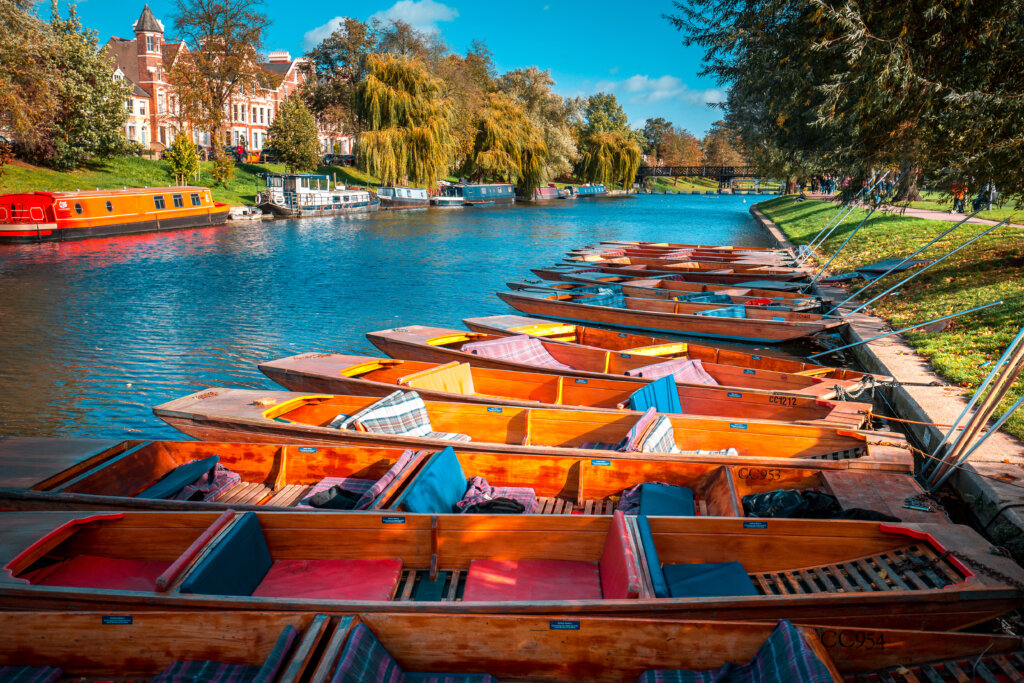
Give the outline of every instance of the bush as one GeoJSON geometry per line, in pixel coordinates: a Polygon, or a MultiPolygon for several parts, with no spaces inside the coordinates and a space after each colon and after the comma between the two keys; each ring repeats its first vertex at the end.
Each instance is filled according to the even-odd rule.
{"type": "Polygon", "coordinates": [[[211,174],[216,182],[226,188],[228,184],[231,180],[234,174],[234,164],[232,160],[224,156],[219,156],[214,162],[211,174]]]}

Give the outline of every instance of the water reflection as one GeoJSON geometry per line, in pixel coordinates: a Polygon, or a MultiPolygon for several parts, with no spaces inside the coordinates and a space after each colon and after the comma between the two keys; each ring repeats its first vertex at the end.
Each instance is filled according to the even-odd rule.
{"type": "Polygon", "coordinates": [[[626,200],[584,200],[532,207],[379,213],[373,216],[248,223],[219,228],[36,245],[0,245],[0,416],[0,434],[181,438],[179,433],[152,417],[150,406],[207,386],[273,387],[254,366],[259,362],[303,351],[375,352],[363,332],[410,323],[458,327],[462,318],[510,311],[493,293],[509,280],[532,277],[527,268],[556,262],[568,248],[605,239],[627,239],[763,245],[765,240],[750,218],[748,199],[724,196],[647,196],[626,200]]]}

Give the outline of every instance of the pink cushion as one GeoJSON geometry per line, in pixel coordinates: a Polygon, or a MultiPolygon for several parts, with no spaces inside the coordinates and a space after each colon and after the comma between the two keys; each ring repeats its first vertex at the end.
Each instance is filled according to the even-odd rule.
{"type": "Polygon", "coordinates": [[[526,335],[519,335],[478,342],[468,343],[463,345],[460,350],[483,357],[554,369],[572,369],[571,367],[560,362],[552,357],[540,340],[526,335]]]}
{"type": "Polygon", "coordinates": [[[636,376],[648,379],[657,379],[667,375],[673,375],[676,381],[681,383],[698,384],[717,386],[718,382],[703,369],[701,359],[673,359],[670,360],[626,371],[627,376],[636,376]]]}
{"type": "Polygon", "coordinates": [[[511,561],[473,560],[470,565],[463,597],[463,601],[502,601],[597,600],[602,598],[601,581],[597,562],[531,560],[511,561]]]}
{"type": "Polygon", "coordinates": [[[602,594],[605,599],[634,599],[639,596],[640,584],[639,566],[629,542],[624,513],[615,511],[599,565],[602,594]]]}
{"type": "Polygon", "coordinates": [[[277,560],[252,594],[255,597],[276,597],[345,600],[387,601],[392,597],[400,577],[402,566],[401,559],[324,559],[320,560],[277,560]]]}
{"type": "Polygon", "coordinates": [[[30,583],[42,585],[137,591],[156,591],[156,580],[172,563],[168,561],[153,561],[113,558],[89,555],[79,555],[58,564],[36,571],[24,576],[30,583]]]}

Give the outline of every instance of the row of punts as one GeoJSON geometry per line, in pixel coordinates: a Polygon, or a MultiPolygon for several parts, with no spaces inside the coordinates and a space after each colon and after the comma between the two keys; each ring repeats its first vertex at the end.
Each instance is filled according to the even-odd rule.
{"type": "Polygon", "coordinates": [[[952,522],[915,480],[913,454],[903,435],[878,428],[871,404],[842,399],[888,377],[810,363],[783,352],[681,341],[676,334],[773,343],[837,328],[843,321],[821,315],[823,300],[786,284],[807,280],[785,251],[681,244],[611,243],[574,250],[540,282],[512,282],[502,298],[524,314],[466,318],[464,330],[411,325],[366,334],[383,356],[306,352],[259,365],[284,391],[210,387],[154,408],[155,415],[197,441],[10,438],[0,440],[0,562],[6,643],[0,646],[0,680],[405,681],[1024,681],[1024,645],[1017,637],[965,632],[1022,606],[1024,570],[976,531],[952,522]]]}

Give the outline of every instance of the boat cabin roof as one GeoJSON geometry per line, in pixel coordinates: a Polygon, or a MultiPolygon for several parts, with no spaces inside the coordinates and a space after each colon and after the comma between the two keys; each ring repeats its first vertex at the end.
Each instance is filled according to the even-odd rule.
{"type": "Polygon", "coordinates": [[[272,177],[293,178],[322,179],[330,180],[331,176],[324,174],[311,174],[289,173],[260,173],[259,176],[268,178],[272,177]]]}
{"type": "Polygon", "coordinates": [[[0,195],[0,197],[29,196],[44,196],[56,199],[63,198],[82,198],[143,195],[170,193],[188,193],[209,191],[209,188],[200,186],[167,186],[161,187],[80,190],[72,191],[41,191],[25,193],[13,193],[0,195]]]}

